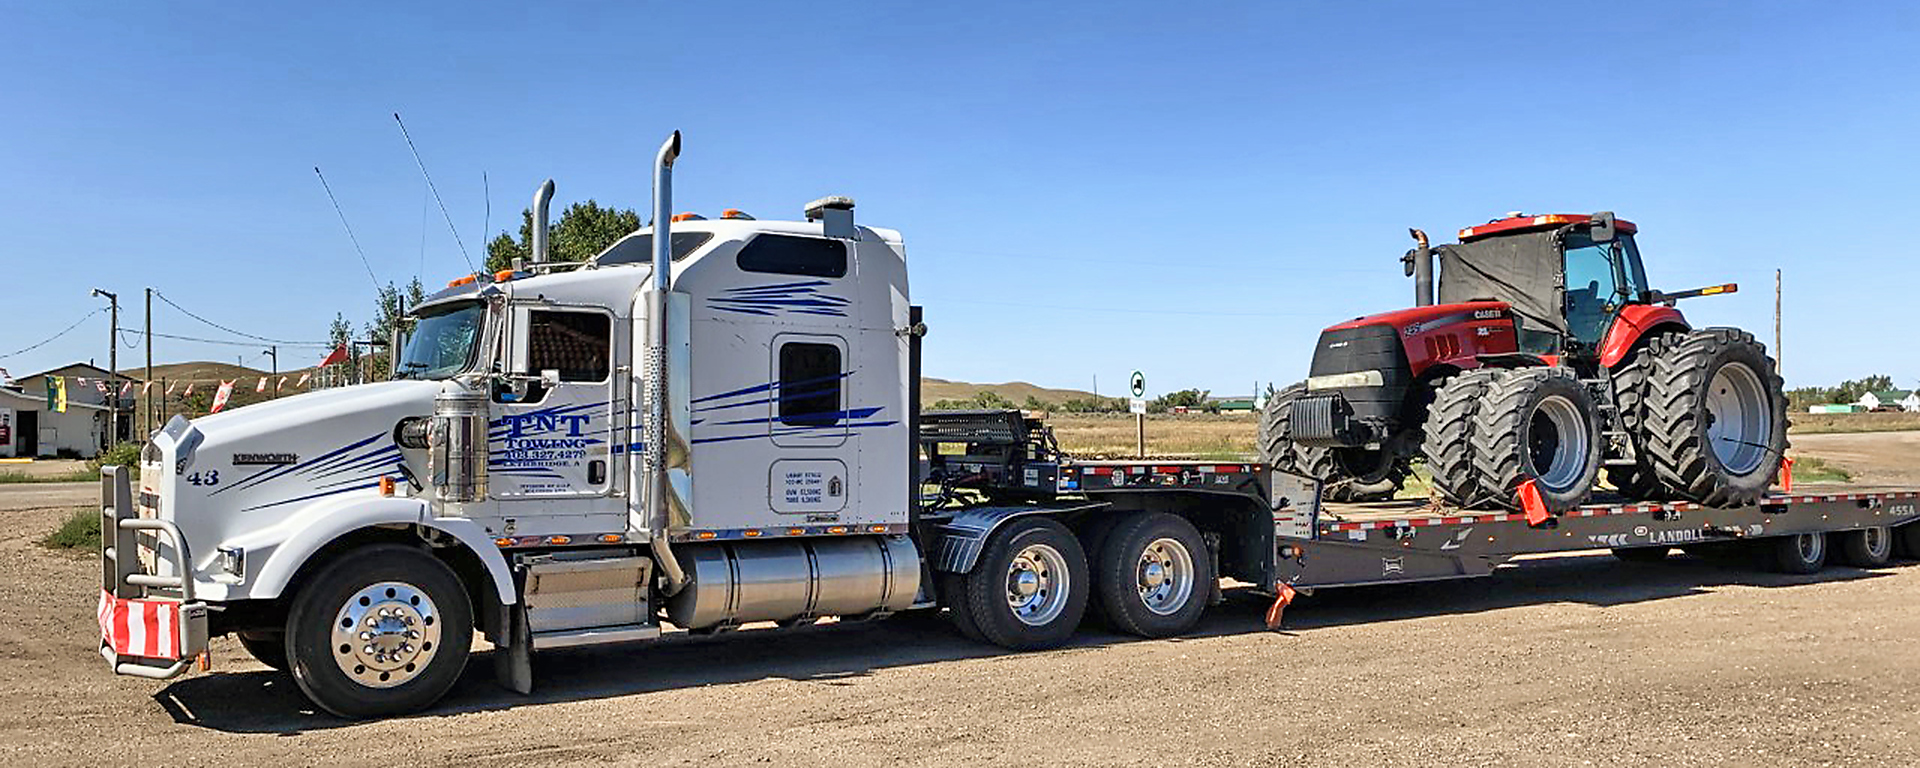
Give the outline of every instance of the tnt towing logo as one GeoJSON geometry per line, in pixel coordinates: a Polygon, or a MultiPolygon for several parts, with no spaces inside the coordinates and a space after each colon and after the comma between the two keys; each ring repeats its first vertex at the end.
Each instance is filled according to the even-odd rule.
{"type": "Polygon", "coordinates": [[[578,464],[586,457],[589,447],[603,442],[600,438],[589,435],[595,431],[592,413],[576,412],[571,413],[537,412],[502,416],[495,424],[493,440],[497,443],[492,464],[503,467],[565,467],[578,464]]]}

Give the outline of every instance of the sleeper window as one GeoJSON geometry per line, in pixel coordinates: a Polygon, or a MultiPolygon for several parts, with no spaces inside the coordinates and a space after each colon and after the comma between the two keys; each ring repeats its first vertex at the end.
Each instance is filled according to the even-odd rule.
{"type": "Polygon", "coordinates": [[[762,234],[755,237],[743,246],[736,257],[736,263],[743,271],[817,277],[840,278],[847,274],[847,249],[844,242],[831,239],[772,234],[762,234]]]}
{"type": "Polygon", "coordinates": [[[842,382],[840,349],[830,344],[789,342],[782,345],[779,352],[779,376],[778,413],[780,423],[795,426],[832,426],[840,421],[842,382]]]}
{"type": "Polygon", "coordinates": [[[530,371],[558,370],[561,381],[594,382],[608,379],[611,342],[611,325],[608,315],[591,312],[534,311],[530,313],[528,336],[528,367],[530,371]]]}

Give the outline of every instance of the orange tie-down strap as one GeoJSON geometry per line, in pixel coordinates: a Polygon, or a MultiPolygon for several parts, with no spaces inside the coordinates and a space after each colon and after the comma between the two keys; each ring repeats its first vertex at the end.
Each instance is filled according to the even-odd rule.
{"type": "Polygon", "coordinates": [[[1795,459],[1783,456],[1781,461],[1779,477],[1779,484],[1783,493],[1791,493],[1792,487],[1792,469],[1795,459]]]}
{"type": "Polygon", "coordinates": [[[1277,582],[1275,590],[1276,596],[1274,602],[1267,611],[1265,618],[1267,629],[1276,631],[1280,629],[1284,610],[1293,600],[1297,592],[1288,582],[1277,582]]]}

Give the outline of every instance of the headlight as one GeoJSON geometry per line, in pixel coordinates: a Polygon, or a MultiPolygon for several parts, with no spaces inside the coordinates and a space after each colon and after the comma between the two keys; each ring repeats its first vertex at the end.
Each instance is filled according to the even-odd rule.
{"type": "Polygon", "coordinates": [[[1384,373],[1378,369],[1356,372],[1309,377],[1306,381],[1306,390],[1320,390],[1355,387],[1384,386],[1384,373]]]}

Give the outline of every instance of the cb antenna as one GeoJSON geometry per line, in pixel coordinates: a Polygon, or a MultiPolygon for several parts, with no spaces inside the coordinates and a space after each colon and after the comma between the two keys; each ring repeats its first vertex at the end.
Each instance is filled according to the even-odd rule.
{"type": "Polygon", "coordinates": [[[314,170],[333,206],[351,242],[377,291],[380,287],[379,283],[362,248],[348,222],[341,207],[319,167],[314,165],[314,170]]]}
{"type": "Polygon", "coordinates": [[[470,256],[464,246],[464,242],[459,236],[445,205],[434,184],[399,113],[394,111],[393,115],[414,158],[443,216],[470,271],[477,274],[478,270],[474,266],[470,256]]]}

